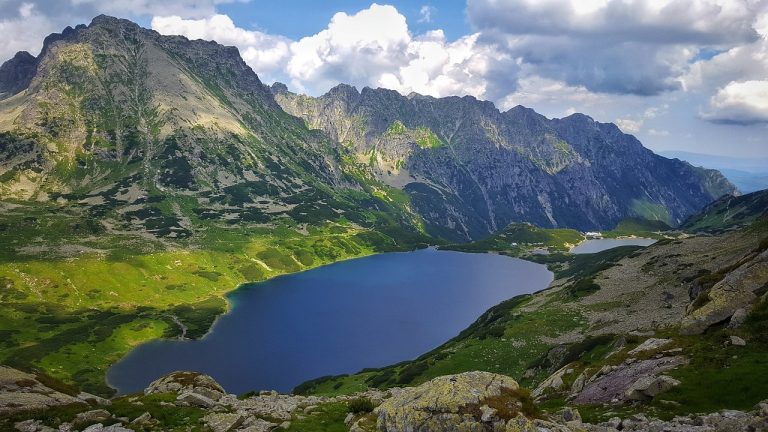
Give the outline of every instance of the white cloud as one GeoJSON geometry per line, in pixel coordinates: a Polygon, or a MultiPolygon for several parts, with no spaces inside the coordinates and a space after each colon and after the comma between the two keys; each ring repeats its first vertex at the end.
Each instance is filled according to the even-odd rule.
{"type": "Polygon", "coordinates": [[[418,22],[423,23],[431,23],[432,21],[432,13],[434,12],[435,8],[431,6],[425,5],[420,8],[419,13],[419,17],[418,22]]]}
{"type": "Polygon", "coordinates": [[[225,45],[232,45],[239,47],[243,58],[258,74],[267,79],[284,68],[290,53],[290,40],[284,37],[272,35],[257,31],[246,30],[235,26],[234,22],[228,16],[218,14],[209,18],[197,19],[183,19],[178,16],[154,17],[151,24],[152,28],[162,34],[174,34],[183,35],[191,39],[199,39],[212,40],[225,45]]]}
{"type": "MultiPolygon", "coordinates": [[[[583,112],[585,108],[605,100],[604,96],[593,93],[582,86],[571,86],[563,82],[546,78],[533,74],[529,74],[518,81],[518,88],[513,92],[507,95],[499,101],[499,106],[505,110],[517,105],[532,106],[538,106],[555,103],[559,104],[573,104],[579,107],[577,111],[572,105],[562,111],[566,116],[578,111],[583,112]]],[[[523,74],[527,73],[523,70],[523,74]]]]}
{"type": "Polygon", "coordinates": [[[768,123],[768,81],[754,81],[732,82],[721,89],[710,99],[708,109],[701,114],[704,119],[716,122],[744,124],[768,123]]]}
{"type": "Polygon", "coordinates": [[[497,41],[513,56],[536,68],[536,73],[547,78],[563,81],[572,86],[583,86],[594,92],[621,94],[654,95],[682,88],[681,77],[687,73],[691,61],[695,59],[701,48],[709,47],[721,50],[750,43],[760,39],[755,27],[765,1],[759,0],[599,0],[468,0],[468,15],[471,22],[488,39],[497,41]]]}
{"type": "Polygon", "coordinates": [[[0,46],[0,62],[10,58],[18,51],[27,51],[36,56],[42,47],[44,37],[53,32],[61,30],[60,26],[51,19],[39,12],[33,3],[20,3],[16,10],[18,16],[11,16],[0,19],[0,34],[3,35],[3,42],[0,46]]]}
{"type": "Polygon", "coordinates": [[[757,36],[752,26],[760,1],[746,0],[519,0],[468,0],[468,13],[472,22],[480,28],[518,35],[566,35],[573,38],[592,37],[611,37],[611,43],[632,42],[667,44],[715,44],[739,42],[754,40],[757,36]]]}
{"type": "Polygon", "coordinates": [[[638,120],[624,119],[616,119],[616,125],[624,132],[630,134],[636,134],[641,130],[643,122],[638,120]]]}
{"type": "Polygon", "coordinates": [[[177,16],[155,17],[152,21],[152,28],[163,34],[179,34],[192,38],[212,39],[220,43],[238,46],[247,63],[265,80],[286,78],[294,89],[312,94],[319,94],[341,82],[359,86],[384,87],[397,90],[405,94],[412,92],[435,96],[462,95],[469,94],[477,97],[492,99],[503,96],[496,87],[490,88],[489,82],[506,84],[498,87],[507,92],[515,88],[516,70],[515,61],[491,45],[479,43],[479,34],[465,36],[453,42],[448,42],[440,29],[414,37],[409,30],[405,17],[393,6],[375,4],[352,15],[341,12],[334,15],[326,28],[318,33],[293,42],[283,37],[239,28],[225,14],[203,19],[184,19],[177,16]]]}
{"type": "MultiPolygon", "coordinates": [[[[634,118],[618,118],[615,122],[620,129],[626,133],[635,134],[641,131],[647,120],[651,120],[665,113],[669,107],[668,103],[660,106],[647,108],[640,114],[634,118]]],[[[648,130],[648,134],[654,136],[665,136],[669,134],[668,132],[654,129],[648,130]]]]}

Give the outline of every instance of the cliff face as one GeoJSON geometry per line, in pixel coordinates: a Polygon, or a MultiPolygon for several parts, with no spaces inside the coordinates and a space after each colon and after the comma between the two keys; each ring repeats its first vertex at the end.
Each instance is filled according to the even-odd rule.
{"type": "Polygon", "coordinates": [[[599,123],[582,114],[550,120],[529,109],[519,106],[500,113],[493,104],[468,97],[435,98],[412,94],[407,97],[391,90],[365,88],[360,92],[348,85],[339,85],[317,99],[291,93],[277,83],[272,89],[278,103],[288,112],[304,119],[309,127],[322,130],[347,147],[374,170],[381,181],[407,191],[431,233],[456,240],[476,239],[514,222],[523,221],[546,227],[571,227],[584,230],[610,228],[625,217],[640,216],[676,224],[720,195],[735,192],[734,187],[716,171],[699,169],[682,162],[661,157],[644,148],[634,137],[622,133],[615,125],[599,123]]]}

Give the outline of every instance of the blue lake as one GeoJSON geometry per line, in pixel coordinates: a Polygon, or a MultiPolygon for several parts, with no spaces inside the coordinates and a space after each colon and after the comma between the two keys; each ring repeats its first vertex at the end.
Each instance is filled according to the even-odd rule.
{"type": "Polygon", "coordinates": [[[474,254],[426,249],[412,252],[383,254],[342,262],[241,287],[230,295],[231,311],[219,319],[205,338],[195,341],[163,340],[146,343],[136,348],[108,371],[107,381],[121,393],[139,392],[160,375],[177,370],[192,370],[212,375],[228,392],[240,393],[252,390],[273,389],[284,392],[307,380],[321,376],[356,372],[365,367],[378,367],[417,357],[455,336],[492,306],[517,295],[538,291],[547,287],[554,277],[544,266],[510,257],[488,254],[474,254]]]}
{"type": "Polygon", "coordinates": [[[627,239],[599,239],[585,240],[570,250],[571,253],[576,254],[594,253],[621,246],[648,246],[656,242],[656,240],[644,238],[631,238],[627,239]]]}

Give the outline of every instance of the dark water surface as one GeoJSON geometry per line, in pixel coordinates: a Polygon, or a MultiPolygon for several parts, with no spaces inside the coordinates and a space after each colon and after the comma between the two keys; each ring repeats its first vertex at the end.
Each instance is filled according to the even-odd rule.
{"type": "Polygon", "coordinates": [[[488,254],[473,254],[427,249],[405,253],[388,253],[342,262],[241,287],[229,296],[233,309],[219,319],[206,337],[197,341],[154,341],[139,346],[108,371],[108,382],[122,393],[139,391],[156,378],[173,370],[193,370],[211,375],[230,393],[240,393],[251,390],[271,389],[286,392],[302,382],[319,376],[356,372],[365,367],[378,367],[413,358],[443,343],[459,333],[490,307],[519,294],[530,293],[546,288],[554,277],[544,266],[514,258],[488,254]]]}

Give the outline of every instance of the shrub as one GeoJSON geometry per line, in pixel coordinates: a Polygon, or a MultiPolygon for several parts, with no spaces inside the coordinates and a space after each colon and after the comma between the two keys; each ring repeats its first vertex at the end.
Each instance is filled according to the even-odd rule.
{"type": "Polygon", "coordinates": [[[361,414],[369,413],[373,411],[374,407],[373,403],[370,399],[366,398],[358,398],[350,401],[348,405],[348,412],[356,415],[361,414]]]}

